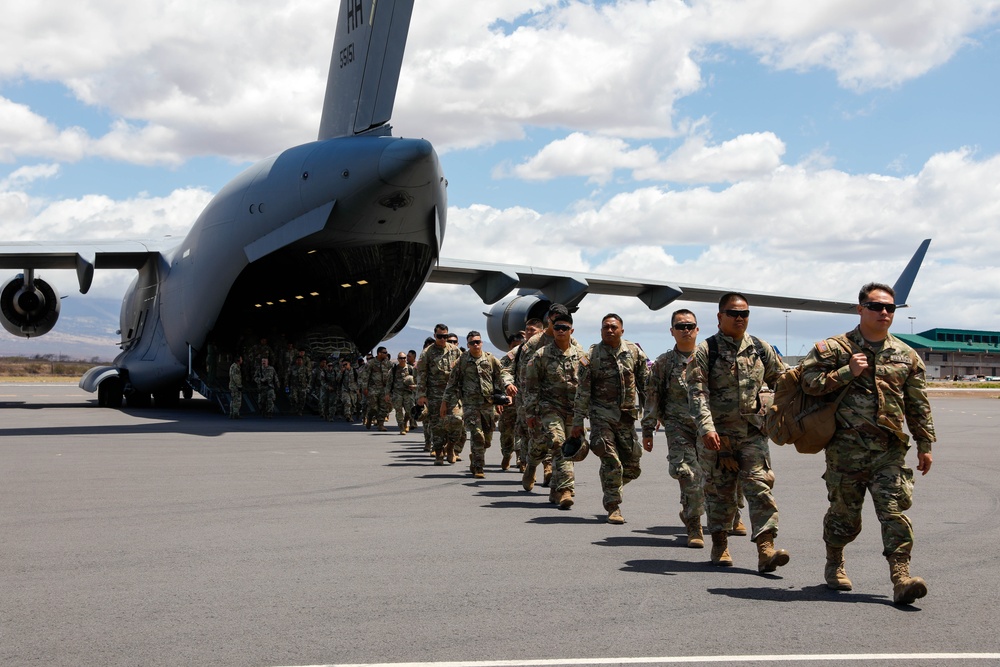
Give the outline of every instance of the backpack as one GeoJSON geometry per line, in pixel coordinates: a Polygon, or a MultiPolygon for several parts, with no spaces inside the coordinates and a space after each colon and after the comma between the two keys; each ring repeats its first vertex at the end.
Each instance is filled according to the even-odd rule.
{"type": "MultiPolygon", "coordinates": [[[[812,396],[802,390],[801,364],[782,373],[777,380],[772,404],[765,413],[763,431],[777,445],[793,444],[799,453],[815,454],[823,450],[832,438],[837,428],[836,413],[839,405],[850,387],[846,385],[834,401],[830,401],[827,396],[812,396]]],[[[843,336],[832,339],[844,345],[843,336]]]]}

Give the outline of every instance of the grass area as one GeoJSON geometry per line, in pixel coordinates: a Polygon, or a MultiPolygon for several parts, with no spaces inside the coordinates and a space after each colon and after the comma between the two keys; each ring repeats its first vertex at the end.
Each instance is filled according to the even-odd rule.
{"type": "Polygon", "coordinates": [[[931,388],[956,389],[1000,389],[1000,382],[988,382],[956,381],[930,380],[927,385],[931,388]]]}
{"type": "Polygon", "coordinates": [[[53,357],[0,357],[0,381],[45,381],[75,379],[79,378],[83,373],[92,367],[106,363],[96,360],[89,361],[57,359],[53,357]]]}

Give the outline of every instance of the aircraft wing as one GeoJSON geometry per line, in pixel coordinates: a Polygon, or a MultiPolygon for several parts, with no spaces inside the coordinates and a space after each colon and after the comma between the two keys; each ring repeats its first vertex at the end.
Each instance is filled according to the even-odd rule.
{"type": "Polygon", "coordinates": [[[159,254],[175,247],[183,239],[170,237],[164,239],[143,241],[132,240],[89,241],[72,244],[53,242],[17,242],[0,244],[0,269],[32,270],[37,269],[69,269],[77,271],[81,293],[86,293],[90,289],[94,268],[115,269],[141,268],[151,255],[159,254]]]}

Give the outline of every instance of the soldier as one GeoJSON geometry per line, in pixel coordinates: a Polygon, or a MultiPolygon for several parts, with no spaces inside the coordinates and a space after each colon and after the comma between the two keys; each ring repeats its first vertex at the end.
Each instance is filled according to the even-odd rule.
{"type": "Polygon", "coordinates": [[[672,313],[670,331],[675,340],[675,347],[657,358],[652,365],[645,392],[645,415],[642,421],[642,443],[645,451],[652,452],[654,433],[658,422],[662,425],[667,439],[669,475],[679,483],[681,509],[680,518],[687,531],[687,546],[694,548],[704,548],[704,543],[701,516],[704,511],[703,477],[697,451],[697,435],[694,421],[690,414],[687,386],[683,374],[694,353],[699,329],[694,313],[683,308],[672,313]]]}
{"type": "Polygon", "coordinates": [[[909,604],[928,593],[923,579],[910,576],[909,565],[914,536],[911,521],[903,512],[912,506],[913,470],[904,464],[910,438],[903,431],[903,420],[917,445],[918,470],[925,476],[932,466],[931,447],[936,438],[926,391],[924,363],[910,347],[889,333],[895,312],[894,290],[885,284],[869,283],[860,290],[858,311],[861,322],[852,332],[816,343],[802,363],[802,384],[804,392],[815,395],[846,392],[837,409],[837,430],[826,448],[826,483],[830,504],[822,525],[827,557],[824,577],[829,589],[851,591],[852,585],[846,574],[843,549],[861,533],[861,513],[866,490],[870,495],[882,528],[883,554],[889,562],[894,604],[909,604]]]}
{"type": "Polygon", "coordinates": [[[336,388],[340,377],[335,364],[331,364],[324,357],[319,364],[319,368],[315,379],[317,387],[317,399],[321,409],[321,414],[326,421],[333,422],[337,413],[337,404],[340,398],[336,388]]]}
{"type": "Polygon", "coordinates": [[[620,511],[623,485],[641,475],[640,460],[642,449],[637,440],[635,427],[640,405],[644,405],[644,392],[648,373],[647,356],[637,345],[622,338],[624,330],[622,317],[611,312],[601,320],[601,343],[592,345],[587,356],[582,358],[578,376],[579,383],[575,399],[572,437],[584,437],[584,419],[589,417],[591,429],[591,450],[601,459],[600,478],[602,483],[604,508],[608,513],[607,523],[620,524],[626,523],[620,511]]]}
{"type": "Polygon", "coordinates": [[[396,420],[400,435],[404,435],[409,431],[410,417],[414,400],[413,398],[416,386],[414,367],[408,363],[406,354],[400,351],[397,356],[397,364],[393,366],[390,376],[389,391],[389,396],[395,411],[396,420]]]}
{"type": "Polygon", "coordinates": [[[485,450],[491,446],[495,410],[503,408],[495,405],[494,396],[503,396],[503,383],[499,361],[492,354],[482,350],[483,341],[479,331],[470,331],[467,336],[468,351],[462,353],[453,369],[441,403],[439,416],[444,419],[452,405],[462,404],[464,427],[468,430],[471,443],[470,462],[470,473],[476,478],[484,478],[485,450]]]}
{"type": "MultiPolygon", "coordinates": [[[[506,405],[500,416],[498,424],[502,457],[501,464],[501,470],[508,470],[515,451],[517,452],[516,458],[519,469],[524,464],[517,445],[517,434],[516,430],[517,414],[515,399],[508,399],[512,402],[506,405]]],[[[522,331],[508,337],[508,353],[499,358],[500,365],[505,378],[510,376],[516,354],[517,347],[524,342],[524,332],[522,331]]]]}
{"type": "MultiPolygon", "coordinates": [[[[411,394],[410,403],[407,407],[407,413],[409,421],[408,430],[416,430],[417,426],[417,418],[414,414],[415,400],[415,391],[411,394]]],[[[417,355],[416,351],[411,349],[406,353],[406,362],[414,371],[414,380],[415,378],[415,371],[417,359],[417,355]]],[[[429,445],[429,440],[427,444],[429,445]]]]}
{"type": "Polygon", "coordinates": [[[293,342],[288,342],[285,347],[281,349],[276,369],[284,386],[291,388],[291,375],[297,355],[297,351],[293,342]]]}
{"type": "Polygon", "coordinates": [[[379,431],[386,431],[385,422],[391,402],[389,396],[391,392],[390,375],[393,366],[389,358],[387,347],[380,346],[374,359],[368,361],[360,375],[359,380],[363,395],[367,398],[367,411],[365,421],[365,425],[368,429],[377,424],[379,431]]]}
{"type": "Polygon", "coordinates": [[[718,318],[720,331],[698,345],[694,358],[687,367],[685,379],[688,384],[690,407],[701,441],[698,453],[705,479],[704,484],[708,527],[713,539],[711,562],[719,566],[731,566],[733,562],[728,550],[728,529],[732,528],[737,508],[738,480],[742,481],[748,504],[752,528],[751,537],[758,549],[758,572],[771,572],[790,561],[788,551],[773,548],[778,531],[778,512],[773,493],[774,475],[771,469],[768,440],[761,430],[767,405],[761,396],[766,384],[771,386],[784,369],[784,363],[769,344],[746,333],[750,312],[746,296],[731,291],[720,298],[718,318]]]}
{"type": "Polygon", "coordinates": [[[436,324],[434,331],[434,343],[425,348],[417,364],[416,382],[417,386],[417,404],[426,407],[428,414],[435,460],[435,465],[451,464],[457,461],[456,448],[461,446],[461,440],[463,436],[463,425],[459,410],[455,407],[445,416],[440,415],[440,406],[453,368],[462,354],[457,347],[448,343],[448,327],[443,324],[436,324]]]}
{"type": "Polygon", "coordinates": [[[563,457],[562,448],[573,422],[574,403],[578,384],[578,371],[586,353],[572,338],[572,315],[568,314],[555,314],[551,328],[555,339],[537,351],[527,363],[524,391],[520,395],[525,407],[528,428],[543,434],[540,448],[533,443],[526,468],[533,470],[544,457],[551,456],[553,461],[553,472],[550,482],[549,500],[563,509],[568,509],[574,504],[575,480],[573,463],[563,457]]]}
{"type": "Polygon", "coordinates": [[[229,415],[231,419],[239,419],[242,402],[243,386],[242,373],[243,355],[238,355],[236,359],[231,365],[229,369],[229,388],[231,395],[231,405],[229,415]]]}
{"type": "Polygon", "coordinates": [[[294,362],[289,371],[287,379],[287,385],[289,388],[289,396],[291,407],[295,414],[302,416],[310,384],[310,374],[301,357],[293,356],[294,362]]]}
{"type": "Polygon", "coordinates": [[[357,408],[358,400],[358,381],[349,359],[343,358],[341,362],[341,372],[337,380],[336,391],[339,394],[344,415],[345,420],[349,422],[353,422],[357,408]]]}
{"type": "Polygon", "coordinates": [[[259,405],[265,418],[272,418],[275,408],[276,393],[278,388],[278,381],[277,374],[274,368],[270,366],[268,356],[261,357],[261,365],[255,375],[255,382],[258,389],[259,405]]]}

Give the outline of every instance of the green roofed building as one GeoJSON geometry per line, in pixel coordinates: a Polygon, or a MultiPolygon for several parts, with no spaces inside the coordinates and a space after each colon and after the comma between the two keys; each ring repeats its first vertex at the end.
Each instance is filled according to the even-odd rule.
{"type": "Polygon", "coordinates": [[[928,378],[943,379],[976,376],[995,377],[1000,375],[1000,332],[936,328],[916,334],[906,334],[894,333],[896,337],[904,341],[920,354],[925,363],[928,378]]]}

